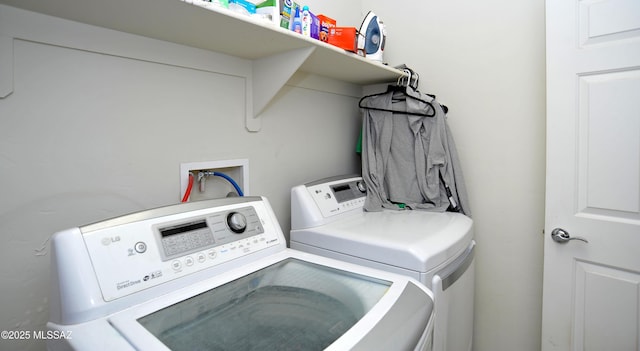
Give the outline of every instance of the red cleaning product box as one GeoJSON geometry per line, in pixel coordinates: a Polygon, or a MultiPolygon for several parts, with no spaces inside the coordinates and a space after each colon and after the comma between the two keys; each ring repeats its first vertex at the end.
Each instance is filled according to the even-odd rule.
{"type": "Polygon", "coordinates": [[[340,27],[336,26],[336,27],[330,29],[329,34],[328,43],[330,44],[355,53],[357,51],[356,47],[357,29],[354,27],[340,27]]]}
{"type": "Polygon", "coordinates": [[[324,42],[329,42],[330,31],[331,29],[336,27],[336,20],[333,19],[325,15],[321,14],[317,16],[319,20],[320,24],[319,40],[323,41],[324,42]]]}

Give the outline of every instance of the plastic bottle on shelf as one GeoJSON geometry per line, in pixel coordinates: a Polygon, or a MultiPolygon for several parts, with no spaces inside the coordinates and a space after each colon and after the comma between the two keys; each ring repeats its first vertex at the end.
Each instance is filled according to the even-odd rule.
{"type": "Polygon", "coordinates": [[[310,37],[311,35],[311,15],[309,9],[309,7],[305,5],[303,8],[301,17],[302,29],[302,35],[310,37]]]}
{"type": "Polygon", "coordinates": [[[295,13],[293,17],[292,26],[292,30],[295,32],[302,34],[302,24],[299,5],[295,7],[295,13]]]}

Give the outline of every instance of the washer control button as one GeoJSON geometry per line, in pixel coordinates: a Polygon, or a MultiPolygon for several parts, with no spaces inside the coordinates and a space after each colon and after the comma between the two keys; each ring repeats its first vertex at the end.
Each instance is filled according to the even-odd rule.
{"type": "Polygon", "coordinates": [[[171,264],[172,268],[176,271],[179,271],[182,267],[182,263],[178,260],[173,260],[171,264]]]}
{"type": "Polygon", "coordinates": [[[194,260],[191,256],[187,256],[185,259],[185,263],[187,266],[191,266],[193,265],[195,261],[194,260]]]}
{"type": "Polygon", "coordinates": [[[217,251],[213,249],[207,252],[208,257],[211,259],[215,259],[217,256],[217,251]]]}
{"type": "Polygon", "coordinates": [[[244,232],[247,226],[247,222],[246,218],[242,213],[236,212],[232,212],[227,215],[227,223],[229,227],[234,233],[239,234],[244,232]]]}
{"type": "Polygon", "coordinates": [[[146,252],[147,248],[147,247],[146,243],[142,242],[137,242],[134,246],[136,252],[141,253],[142,253],[146,252]]]}

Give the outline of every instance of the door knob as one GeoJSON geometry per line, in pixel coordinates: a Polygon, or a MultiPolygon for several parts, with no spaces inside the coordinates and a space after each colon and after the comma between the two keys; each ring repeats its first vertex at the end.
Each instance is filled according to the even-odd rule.
{"type": "Polygon", "coordinates": [[[579,240],[588,243],[588,240],[584,238],[580,237],[570,237],[569,232],[568,232],[561,228],[556,228],[552,230],[551,235],[552,239],[556,242],[561,243],[565,243],[571,240],[579,240]]]}

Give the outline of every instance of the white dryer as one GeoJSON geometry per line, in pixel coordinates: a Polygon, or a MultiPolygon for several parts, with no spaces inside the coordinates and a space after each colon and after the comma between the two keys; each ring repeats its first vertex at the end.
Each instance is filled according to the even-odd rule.
{"type": "Polygon", "coordinates": [[[181,204],[145,211],[55,233],[52,239],[52,289],[49,332],[58,337],[47,340],[49,350],[203,350],[428,350],[431,346],[432,304],[431,292],[418,282],[407,277],[288,249],[281,229],[267,200],[259,197],[246,197],[181,204]]]}
{"type": "Polygon", "coordinates": [[[360,176],[338,176],[294,187],[291,196],[291,219],[290,246],[294,249],[401,274],[415,278],[428,287],[434,293],[435,313],[433,351],[469,351],[472,346],[473,324],[475,261],[474,256],[473,223],[470,218],[461,214],[448,212],[440,213],[407,210],[401,211],[385,210],[381,212],[364,212],[363,207],[366,195],[366,187],[360,176]]]}

